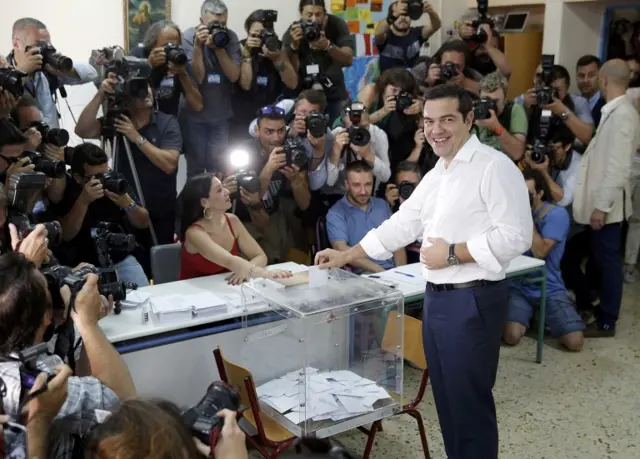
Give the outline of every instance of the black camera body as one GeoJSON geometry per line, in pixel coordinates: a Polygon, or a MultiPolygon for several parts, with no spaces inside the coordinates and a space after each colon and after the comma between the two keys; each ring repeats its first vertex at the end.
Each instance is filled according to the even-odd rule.
{"type": "Polygon", "coordinates": [[[452,79],[458,75],[458,70],[457,66],[454,62],[448,61],[441,66],[440,79],[441,82],[445,83],[452,79]]]}
{"type": "Polygon", "coordinates": [[[170,42],[165,45],[164,50],[166,56],[167,62],[171,63],[177,66],[183,66],[187,64],[188,59],[186,54],[182,47],[176,43],[170,42]]]}
{"type": "Polygon", "coordinates": [[[260,189],[260,182],[258,176],[255,171],[250,171],[240,170],[235,175],[237,186],[238,184],[238,189],[244,189],[251,193],[257,193],[260,189]]]}
{"type": "Polygon", "coordinates": [[[60,53],[58,53],[55,47],[45,41],[38,41],[35,45],[26,47],[26,51],[27,51],[33,48],[38,48],[43,58],[43,66],[47,64],[58,71],[67,72],[71,71],[73,67],[73,63],[72,59],[60,53]]]}
{"type": "Polygon", "coordinates": [[[473,101],[473,106],[474,116],[475,120],[485,120],[491,118],[491,109],[498,115],[498,110],[496,102],[490,98],[483,97],[483,98],[473,101]]]}
{"type": "Polygon", "coordinates": [[[148,80],[151,74],[151,67],[147,59],[125,56],[119,60],[114,62],[114,66],[108,70],[117,75],[118,81],[114,89],[114,98],[118,101],[124,99],[143,99],[147,97],[149,85],[148,80]]]}
{"type": "Polygon", "coordinates": [[[422,0],[409,0],[407,3],[407,14],[411,20],[415,21],[419,20],[422,16],[424,12],[424,5],[422,0]]]}
{"type": "Polygon", "coordinates": [[[409,198],[417,186],[413,183],[408,181],[403,181],[398,185],[397,189],[398,187],[399,196],[403,198],[405,200],[409,198]]]}
{"type": "Polygon", "coordinates": [[[119,225],[109,222],[100,222],[90,231],[96,247],[97,251],[107,253],[112,250],[130,253],[136,248],[136,241],[133,235],[122,232],[119,225]],[[111,231],[116,229],[119,231],[111,231]]]}
{"type": "Polygon", "coordinates": [[[298,23],[301,27],[304,39],[308,42],[314,42],[321,38],[322,26],[320,23],[310,20],[306,21],[299,21],[298,23]]]}
{"type": "Polygon", "coordinates": [[[287,138],[284,143],[283,148],[286,158],[286,165],[288,166],[297,165],[301,170],[305,169],[308,163],[308,159],[304,145],[301,139],[297,138],[287,138]]]}
{"type": "Polygon", "coordinates": [[[413,99],[412,95],[407,92],[400,92],[396,97],[396,112],[403,112],[407,109],[410,108],[413,103],[413,99]]]}
{"type": "Polygon", "coordinates": [[[0,68],[0,87],[7,91],[17,98],[21,97],[24,93],[24,80],[27,76],[27,74],[19,70],[12,68],[0,68]]]}
{"type": "Polygon", "coordinates": [[[7,205],[19,212],[25,214],[29,213],[38,197],[38,192],[44,190],[46,185],[46,175],[40,172],[18,172],[10,175],[9,181],[5,185],[5,192],[7,199],[7,205]]]}
{"type": "Polygon", "coordinates": [[[186,427],[191,431],[194,436],[207,445],[214,447],[223,425],[224,420],[216,415],[225,408],[231,411],[238,411],[240,404],[240,397],[237,391],[231,386],[221,381],[216,381],[209,386],[205,395],[195,406],[189,409],[182,414],[182,419],[186,427]]]}
{"type": "Polygon", "coordinates": [[[46,159],[42,153],[28,150],[23,152],[22,157],[28,157],[34,166],[34,171],[42,173],[51,178],[61,178],[65,177],[66,171],[66,166],[64,161],[55,161],[46,159]]]}
{"type": "Polygon", "coordinates": [[[551,130],[551,119],[552,115],[550,110],[542,110],[541,113],[538,126],[538,130],[535,134],[533,141],[531,155],[531,160],[538,164],[544,163],[546,156],[549,156],[551,160],[554,156],[555,150],[553,145],[551,142],[552,135],[551,130]]]}
{"type": "Polygon", "coordinates": [[[112,297],[114,301],[118,302],[126,299],[126,288],[125,283],[120,281],[116,268],[97,268],[90,265],[85,266],[74,272],[70,267],[59,265],[49,267],[42,271],[46,279],[51,292],[58,291],[65,285],[69,287],[72,297],[80,291],[85,283],[85,277],[89,274],[95,274],[99,276],[98,287],[99,293],[107,298],[112,297]]]}
{"type": "Polygon", "coordinates": [[[230,38],[228,29],[225,24],[219,21],[211,21],[208,25],[208,30],[211,36],[213,44],[216,48],[221,49],[225,48],[229,44],[230,38]]]}
{"type": "Polygon", "coordinates": [[[271,52],[277,52],[281,47],[281,43],[277,35],[274,30],[274,25],[278,18],[278,12],[275,10],[263,10],[261,21],[264,27],[260,36],[262,44],[271,52]]]}
{"type": "MultiPolygon", "coordinates": [[[[21,240],[25,238],[36,228],[37,224],[32,223],[27,214],[15,211],[10,208],[9,213],[8,222],[14,225],[21,240]]],[[[58,246],[62,241],[62,231],[61,224],[57,221],[49,221],[41,224],[46,228],[50,247],[58,246]]]]}
{"type": "Polygon", "coordinates": [[[477,7],[478,17],[472,21],[472,26],[475,31],[473,35],[469,39],[469,40],[478,44],[482,44],[486,43],[488,36],[484,29],[481,25],[487,24],[491,29],[495,29],[495,24],[494,20],[487,15],[488,11],[488,0],[477,0],[477,7]]]}
{"type": "Polygon", "coordinates": [[[28,127],[35,127],[41,135],[43,143],[51,144],[58,147],[63,147],[67,145],[69,141],[69,133],[65,129],[57,128],[52,128],[46,123],[42,121],[38,121],[33,123],[28,127]]]}
{"type": "Polygon", "coordinates": [[[327,120],[325,116],[321,113],[317,111],[313,111],[306,116],[305,121],[306,128],[308,132],[312,137],[316,138],[320,138],[326,134],[327,128],[327,120]]]}
{"type": "Polygon", "coordinates": [[[535,90],[536,100],[536,105],[541,106],[541,107],[553,103],[554,97],[557,97],[557,91],[551,86],[552,82],[552,73],[555,57],[554,55],[542,55],[541,62],[542,72],[536,76],[536,86],[535,90]]]}
{"type": "Polygon", "coordinates": [[[94,177],[99,180],[102,185],[104,189],[121,196],[127,193],[128,184],[121,174],[117,172],[113,171],[98,174],[94,177]]]}
{"type": "Polygon", "coordinates": [[[351,144],[359,147],[363,147],[369,144],[371,140],[371,135],[368,129],[360,125],[362,118],[362,114],[365,109],[364,104],[355,102],[346,108],[346,112],[351,122],[351,126],[347,130],[351,144]]]}

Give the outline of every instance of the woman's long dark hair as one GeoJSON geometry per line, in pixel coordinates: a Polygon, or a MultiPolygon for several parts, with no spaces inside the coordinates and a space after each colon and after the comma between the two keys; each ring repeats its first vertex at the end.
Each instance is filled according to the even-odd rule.
{"type": "Polygon", "coordinates": [[[203,217],[204,208],[201,203],[201,200],[208,197],[210,193],[212,180],[216,176],[212,173],[203,173],[190,178],[186,183],[181,194],[181,205],[182,211],[181,215],[180,238],[184,243],[185,233],[189,227],[203,217]]]}
{"type": "Polygon", "coordinates": [[[383,72],[376,83],[376,91],[379,101],[383,102],[383,95],[385,88],[389,85],[395,86],[400,88],[402,92],[407,92],[416,98],[418,94],[418,85],[414,76],[409,70],[401,68],[392,68],[383,72]]]}

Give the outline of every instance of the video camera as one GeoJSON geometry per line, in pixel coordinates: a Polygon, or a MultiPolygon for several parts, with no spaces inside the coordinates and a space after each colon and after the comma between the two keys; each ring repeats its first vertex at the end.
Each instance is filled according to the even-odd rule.
{"type": "Polygon", "coordinates": [[[321,36],[322,28],[321,24],[312,20],[306,21],[297,21],[296,23],[301,27],[304,39],[308,42],[314,42],[318,40],[321,36]]]}
{"type": "Polygon", "coordinates": [[[171,63],[177,66],[185,66],[188,60],[187,56],[185,52],[181,46],[175,43],[170,42],[165,45],[164,50],[166,56],[167,62],[171,63]]]}
{"type": "Polygon", "coordinates": [[[364,104],[355,102],[346,108],[346,113],[351,121],[351,125],[347,130],[349,137],[350,144],[360,147],[363,147],[369,144],[371,140],[371,135],[368,129],[360,125],[362,117],[362,113],[364,112],[365,108],[364,104]]]}
{"type": "Polygon", "coordinates": [[[458,74],[458,70],[457,66],[454,62],[448,61],[441,66],[440,79],[440,83],[445,83],[454,78],[458,74]]]}
{"type": "Polygon", "coordinates": [[[104,189],[121,196],[127,193],[128,184],[121,174],[113,171],[98,174],[94,177],[99,180],[104,189]]]}
{"type": "Polygon", "coordinates": [[[64,161],[58,161],[46,159],[43,154],[35,151],[28,150],[23,152],[22,157],[28,157],[34,166],[34,171],[43,173],[46,176],[52,178],[61,178],[65,177],[66,171],[66,166],[64,161]]]}
{"type": "Polygon", "coordinates": [[[419,20],[422,16],[424,12],[424,4],[422,0],[409,0],[407,3],[407,14],[411,20],[415,21],[419,20]]]}
{"type": "Polygon", "coordinates": [[[555,56],[553,55],[543,54],[541,60],[542,71],[536,76],[536,86],[535,90],[536,100],[536,104],[541,107],[553,103],[554,97],[557,97],[557,91],[551,86],[552,80],[552,71],[553,69],[555,56]]]}
{"type": "Polygon", "coordinates": [[[546,155],[553,159],[555,151],[554,147],[551,141],[552,136],[551,129],[551,120],[552,114],[550,110],[542,110],[541,113],[538,126],[538,132],[535,134],[532,146],[531,156],[531,160],[538,164],[544,163],[546,155]]]}
{"type": "Polygon", "coordinates": [[[324,114],[317,111],[312,111],[306,116],[305,121],[306,128],[310,135],[315,138],[320,138],[326,134],[327,126],[327,120],[324,114]]]}
{"type": "Polygon", "coordinates": [[[477,0],[477,7],[478,17],[472,21],[472,26],[475,30],[474,34],[469,38],[469,40],[479,44],[482,44],[486,42],[488,38],[487,34],[482,26],[482,25],[487,24],[493,30],[495,26],[495,23],[493,19],[488,16],[488,0],[477,0]]]}
{"type": "Polygon", "coordinates": [[[228,29],[225,24],[219,21],[211,21],[207,26],[212,39],[213,44],[216,48],[221,49],[226,48],[230,40],[228,29]]]}
{"type": "Polygon", "coordinates": [[[34,45],[26,47],[25,51],[35,48],[39,49],[39,53],[43,58],[43,66],[48,64],[49,65],[56,70],[63,72],[67,72],[71,71],[73,67],[73,63],[72,59],[60,53],[58,53],[55,47],[45,41],[39,41],[34,45]]]}
{"type": "Polygon", "coordinates": [[[27,77],[27,74],[19,70],[12,68],[0,68],[0,87],[7,91],[15,97],[18,98],[22,96],[24,92],[24,83],[23,79],[27,77]]]}
{"type": "Polygon", "coordinates": [[[403,112],[407,109],[410,108],[413,103],[413,99],[412,95],[404,91],[399,93],[396,97],[396,112],[403,112]]]}
{"type": "Polygon", "coordinates": [[[30,124],[29,127],[34,127],[41,135],[43,143],[51,144],[58,147],[63,147],[67,145],[69,141],[69,133],[65,129],[57,128],[52,128],[46,123],[42,121],[37,121],[30,124]]]}
{"type": "Polygon", "coordinates": [[[232,411],[238,411],[240,404],[240,398],[238,392],[231,386],[221,381],[216,381],[209,386],[206,393],[197,405],[189,409],[182,414],[182,419],[185,425],[192,433],[197,438],[207,445],[214,447],[220,435],[224,422],[223,418],[218,417],[217,413],[224,409],[232,411]]]}
{"type": "Polygon", "coordinates": [[[263,10],[261,21],[264,27],[260,36],[262,44],[270,51],[273,52],[278,51],[281,47],[281,43],[277,35],[274,30],[274,25],[278,18],[278,12],[275,10],[263,10]]]}
{"type": "Polygon", "coordinates": [[[283,148],[286,158],[286,165],[288,166],[297,165],[301,170],[305,169],[308,163],[308,158],[306,152],[305,147],[301,139],[297,138],[286,138],[284,143],[283,148]]]}
{"type": "Polygon", "coordinates": [[[497,116],[498,110],[497,106],[496,101],[490,98],[484,97],[477,100],[473,101],[473,106],[474,116],[475,120],[485,120],[491,118],[491,110],[493,110],[497,116]]]}

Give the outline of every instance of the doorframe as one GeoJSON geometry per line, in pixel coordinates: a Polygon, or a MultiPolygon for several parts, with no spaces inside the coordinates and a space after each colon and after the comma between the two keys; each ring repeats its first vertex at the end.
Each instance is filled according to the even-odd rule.
{"type": "Polygon", "coordinates": [[[601,25],[601,31],[599,49],[599,57],[602,62],[604,62],[606,57],[606,53],[608,46],[609,30],[609,26],[612,15],[613,10],[622,9],[640,9],[640,3],[633,4],[627,4],[611,5],[606,7],[604,11],[603,18],[601,25]]]}

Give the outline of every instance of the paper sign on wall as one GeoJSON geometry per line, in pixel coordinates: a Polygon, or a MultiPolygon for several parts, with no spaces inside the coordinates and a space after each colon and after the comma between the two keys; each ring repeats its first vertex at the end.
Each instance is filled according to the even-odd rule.
{"type": "Polygon", "coordinates": [[[331,12],[333,13],[337,13],[344,12],[345,10],[345,0],[332,0],[331,3],[331,12]]]}
{"type": "Polygon", "coordinates": [[[370,9],[366,8],[361,8],[359,9],[358,10],[358,14],[359,18],[358,18],[360,22],[369,23],[371,22],[371,13],[370,9]]]}

